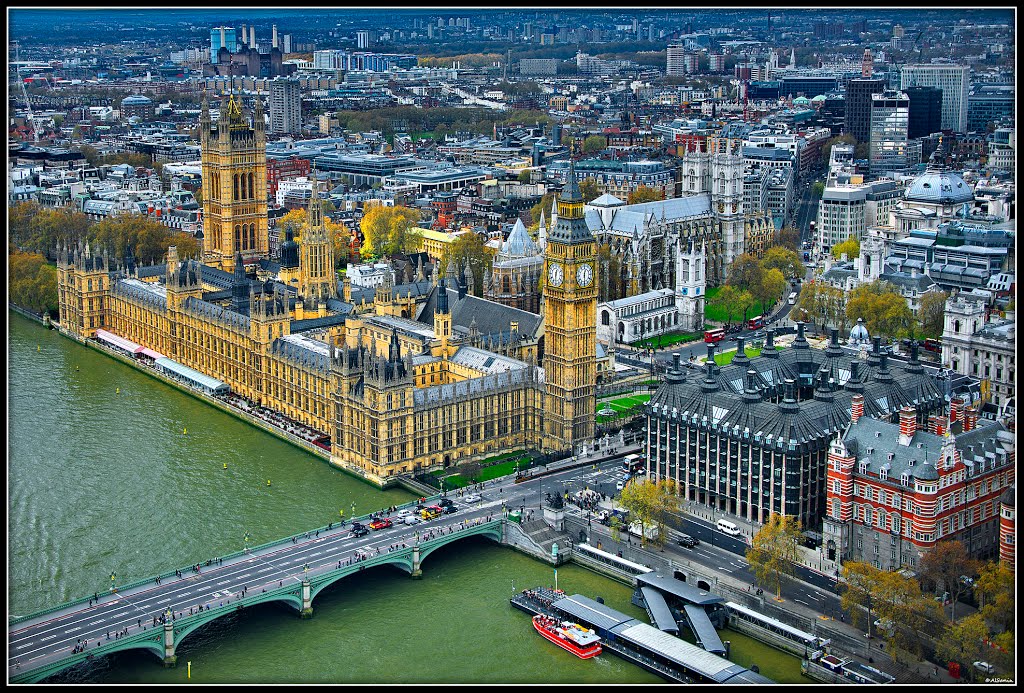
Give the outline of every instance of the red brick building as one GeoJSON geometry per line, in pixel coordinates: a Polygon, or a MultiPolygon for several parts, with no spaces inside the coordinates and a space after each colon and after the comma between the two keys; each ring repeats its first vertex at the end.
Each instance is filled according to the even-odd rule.
{"type": "Polygon", "coordinates": [[[1000,550],[1000,497],[1015,482],[1015,435],[995,421],[979,427],[976,410],[968,407],[961,422],[954,420],[944,432],[945,417],[930,416],[928,424],[942,433],[917,429],[916,410],[908,405],[900,409],[899,425],[864,416],[864,396],[853,396],[851,424],[829,447],[826,481],[827,501],[823,531],[826,555],[831,560],[868,562],[882,569],[916,568],[922,556],[940,540],[960,540],[973,558],[994,559],[1000,550]]]}
{"type": "Polygon", "coordinates": [[[310,175],[310,160],[293,156],[286,159],[267,159],[267,183],[268,195],[270,199],[276,199],[278,188],[280,181],[310,175]]]}
{"type": "Polygon", "coordinates": [[[1000,500],[1001,505],[1000,518],[999,555],[999,560],[1007,565],[1013,571],[1015,567],[1015,484],[1004,492],[1000,500]]]}

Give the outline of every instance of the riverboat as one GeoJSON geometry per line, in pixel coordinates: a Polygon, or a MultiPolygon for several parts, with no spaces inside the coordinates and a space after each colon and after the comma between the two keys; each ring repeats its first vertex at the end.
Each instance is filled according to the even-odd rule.
{"type": "Polygon", "coordinates": [[[588,659],[599,655],[602,650],[599,637],[591,630],[586,629],[578,624],[566,621],[561,621],[543,614],[538,614],[533,617],[533,626],[540,635],[551,642],[583,659],[588,659]]]}

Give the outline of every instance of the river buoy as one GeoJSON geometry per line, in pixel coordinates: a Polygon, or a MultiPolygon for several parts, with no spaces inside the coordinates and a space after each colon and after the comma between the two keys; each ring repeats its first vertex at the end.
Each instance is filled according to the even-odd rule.
{"type": "Polygon", "coordinates": [[[79,371],[80,370],[79,366],[76,365],[76,371],[79,371]]]}
{"type": "Polygon", "coordinates": [[[116,388],[116,394],[120,394],[120,389],[118,388],[120,387],[116,388]]]}
{"type": "Polygon", "coordinates": [[[227,469],[228,467],[227,463],[224,463],[223,465],[223,469],[227,469]]]}
{"type": "Polygon", "coordinates": [[[37,352],[40,352],[41,350],[40,344],[39,346],[37,343],[37,352]]]}
{"type": "Polygon", "coordinates": [[[271,481],[269,480],[267,480],[267,486],[270,487],[271,485],[271,481]]]}
{"type": "Polygon", "coordinates": [[[186,426],[183,430],[183,435],[187,435],[187,428],[186,426]]]}

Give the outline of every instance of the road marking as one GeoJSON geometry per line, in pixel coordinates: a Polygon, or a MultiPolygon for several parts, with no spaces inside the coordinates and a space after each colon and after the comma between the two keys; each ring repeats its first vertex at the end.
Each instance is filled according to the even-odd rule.
{"type": "Polygon", "coordinates": [[[313,557],[321,555],[322,552],[314,552],[310,554],[310,557],[313,557]]]}
{"type": "Polygon", "coordinates": [[[43,642],[54,639],[59,636],[55,634],[42,638],[39,639],[39,642],[43,642]]]}
{"type": "Polygon", "coordinates": [[[156,602],[158,604],[163,604],[171,601],[171,598],[169,598],[156,602]]]}
{"type": "Polygon", "coordinates": [[[92,622],[88,625],[96,625],[100,624],[104,622],[103,620],[98,620],[94,622],[92,622]]]}
{"type": "Polygon", "coordinates": [[[73,628],[65,630],[65,633],[72,633],[81,630],[81,628],[80,627],[77,627],[73,628]]]}
{"type": "Polygon", "coordinates": [[[229,579],[227,579],[217,583],[215,584],[218,585],[218,586],[226,584],[232,581],[229,579]]]}
{"type": "Polygon", "coordinates": [[[793,598],[795,599],[793,600],[804,604],[808,606],[812,606],[810,604],[800,599],[793,598]]]}
{"type": "Polygon", "coordinates": [[[127,611],[112,615],[111,618],[115,618],[123,616],[127,614],[128,613],[127,611]]]}
{"type": "Polygon", "coordinates": [[[28,642],[30,643],[26,643],[19,645],[15,646],[14,649],[18,650],[26,648],[32,645],[34,643],[28,642]]]}

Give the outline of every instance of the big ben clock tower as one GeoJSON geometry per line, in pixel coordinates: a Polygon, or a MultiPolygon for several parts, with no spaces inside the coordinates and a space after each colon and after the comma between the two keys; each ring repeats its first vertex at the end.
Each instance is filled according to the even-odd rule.
{"type": "Polygon", "coordinates": [[[596,244],[584,220],[583,201],[577,182],[574,165],[570,164],[569,180],[558,199],[558,218],[548,237],[544,258],[545,294],[545,347],[544,366],[546,386],[544,432],[544,446],[549,449],[566,449],[593,438],[596,415],[596,305],[597,301],[596,244]]]}

